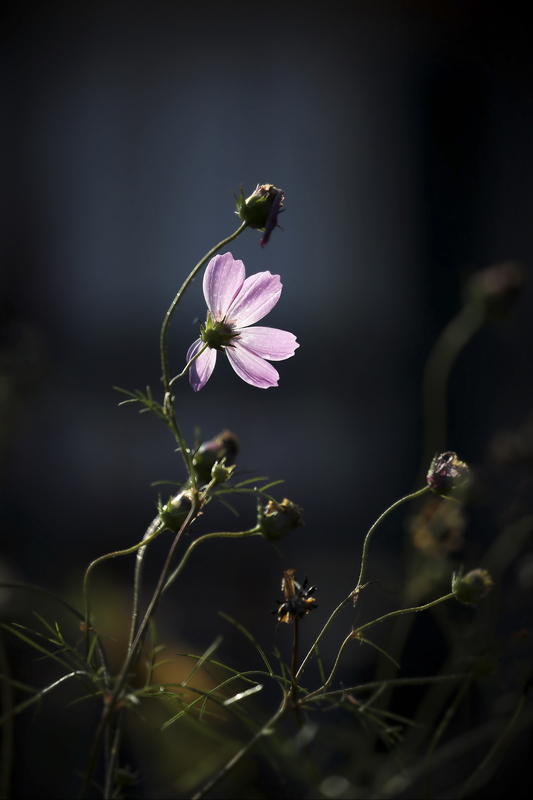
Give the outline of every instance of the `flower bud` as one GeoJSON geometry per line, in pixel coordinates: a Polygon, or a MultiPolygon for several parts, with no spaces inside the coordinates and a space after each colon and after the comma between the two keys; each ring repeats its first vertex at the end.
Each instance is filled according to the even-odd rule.
{"type": "Polygon", "coordinates": [[[177,533],[181,528],[192,508],[192,500],[189,490],[182,490],[169,499],[168,503],[163,506],[159,500],[158,507],[159,516],[165,528],[177,533]]]}
{"type": "Polygon", "coordinates": [[[241,185],[240,198],[235,197],[238,216],[252,228],[265,232],[261,242],[263,247],[268,241],[272,232],[277,225],[278,214],[283,210],[281,206],[284,198],[283,191],[270,184],[257,186],[253,194],[245,200],[241,185]]]}
{"type": "Polygon", "coordinates": [[[227,467],[225,465],[225,459],[222,459],[221,463],[217,461],[213,466],[211,472],[211,480],[215,480],[215,483],[223,483],[229,480],[233,473],[235,469],[235,464],[227,467]]]}
{"type": "Polygon", "coordinates": [[[450,450],[440,455],[434,457],[427,475],[427,481],[429,486],[435,493],[447,497],[453,490],[464,489],[470,481],[470,471],[466,463],[459,460],[456,454],[450,450]]]}
{"type": "Polygon", "coordinates": [[[464,294],[465,303],[471,303],[479,305],[484,311],[487,317],[494,320],[504,319],[508,314],[524,284],[524,269],[519,262],[509,261],[490,266],[471,275],[465,287],[464,294]]]}
{"type": "Polygon", "coordinates": [[[458,601],[467,605],[474,605],[489,592],[493,585],[493,581],[488,572],[480,568],[476,568],[463,577],[461,569],[458,573],[454,573],[452,580],[452,591],[458,601]]]}
{"type": "Polygon", "coordinates": [[[302,518],[302,510],[289,500],[285,498],[280,505],[271,500],[263,510],[261,504],[258,505],[258,528],[265,539],[269,541],[275,541],[284,537],[297,527],[304,525],[302,518]]]}
{"type": "MultiPolygon", "coordinates": [[[[210,482],[214,476],[211,472],[217,463],[221,465],[224,462],[223,470],[229,471],[230,467],[225,467],[226,462],[233,463],[239,451],[239,445],[237,437],[228,430],[225,430],[209,441],[202,443],[196,452],[193,458],[193,465],[199,484],[204,485],[210,482]]],[[[230,475],[224,478],[222,470],[217,473],[217,483],[221,483],[228,479],[230,475]]]]}

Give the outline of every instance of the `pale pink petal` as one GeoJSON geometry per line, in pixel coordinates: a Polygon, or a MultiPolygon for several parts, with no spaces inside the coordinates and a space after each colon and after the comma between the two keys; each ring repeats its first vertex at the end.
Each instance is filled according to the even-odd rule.
{"type": "Polygon", "coordinates": [[[231,252],[220,255],[216,255],[209,263],[204,274],[203,285],[204,296],[208,307],[216,319],[220,320],[225,316],[230,305],[239,292],[245,281],[245,268],[243,262],[239,260],[234,260],[231,252]]]}
{"type": "Polygon", "coordinates": [[[239,334],[238,342],[253,353],[264,359],[277,361],[286,359],[294,355],[295,350],[300,346],[296,340],[296,336],[289,332],[273,328],[256,326],[251,328],[237,329],[235,332],[239,334]]]}
{"type": "MultiPolygon", "coordinates": [[[[214,369],[216,361],[216,355],[217,351],[208,347],[196,360],[189,369],[189,377],[190,383],[194,391],[198,391],[206,384],[214,369]]],[[[195,356],[204,345],[203,340],[199,339],[189,348],[186,358],[187,363],[195,356]]]]}
{"type": "Polygon", "coordinates": [[[282,288],[279,275],[273,275],[268,271],[249,276],[244,282],[240,291],[227,310],[227,317],[230,322],[235,320],[238,328],[246,327],[263,318],[277,303],[281,294],[282,288]]]}
{"type": "Polygon", "coordinates": [[[235,346],[226,348],[226,353],[231,365],[239,377],[249,384],[259,388],[267,388],[278,385],[279,375],[272,365],[243,346],[236,342],[235,346]]]}

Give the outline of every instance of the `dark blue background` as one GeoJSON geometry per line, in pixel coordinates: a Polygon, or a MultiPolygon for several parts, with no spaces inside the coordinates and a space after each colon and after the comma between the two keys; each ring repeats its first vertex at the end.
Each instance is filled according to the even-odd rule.
{"type": "MultiPolygon", "coordinates": [[[[201,651],[220,629],[219,608],[269,636],[282,569],[292,567],[318,585],[321,620],[356,583],[363,537],[370,524],[393,501],[412,490],[422,451],[421,379],[425,360],[442,327],[459,310],[461,286],[472,271],[509,257],[531,263],[533,244],[533,79],[528,30],[521,19],[469,2],[389,2],[266,4],[147,2],[87,3],[18,3],[7,12],[2,30],[0,298],[4,374],[0,385],[2,569],[8,577],[47,585],[78,602],[84,568],[95,556],[138,542],[155,513],[156,479],[183,480],[184,472],[170,435],[156,419],[118,406],[112,386],[159,390],[159,325],[182,280],[202,254],[237,227],[231,191],[271,182],[285,190],[285,211],[268,246],[262,251],[257,233],[248,231],[229,248],[251,273],[266,270],[280,274],[284,288],[280,302],[264,323],[295,332],[301,345],[294,358],[279,364],[280,387],[262,392],[241,382],[222,358],[207,386],[196,396],[185,381],[178,389],[177,415],[189,444],[198,425],[205,439],[229,427],[242,441],[239,468],[286,480],[278,492],[304,507],[306,526],[281,543],[282,556],[259,540],[214,543],[197,555],[162,609],[162,626],[201,651]]],[[[485,463],[488,442],[497,429],[521,425],[532,405],[532,288],[527,285],[511,318],[497,328],[485,328],[462,354],[452,377],[449,446],[474,465],[485,463]]],[[[189,291],[169,331],[171,372],[179,371],[206,309],[198,279],[189,291]]],[[[376,537],[371,575],[399,584],[398,559],[404,532],[400,515],[376,537]]],[[[252,526],[255,503],[250,499],[238,520],[212,503],[197,526],[199,531],[252,526]]],[[[129,587],[133,559],[102,568],[110,585],[129,587]]],[[[148,586],[155,580],[165,549],[161,542],[147,571],[148,586]]],[[[495,534],[495,524],[471,530],[472,539],[484,545],[495,534]]],[[[4,595],[8,618],[20,600],[4,595]]]]}

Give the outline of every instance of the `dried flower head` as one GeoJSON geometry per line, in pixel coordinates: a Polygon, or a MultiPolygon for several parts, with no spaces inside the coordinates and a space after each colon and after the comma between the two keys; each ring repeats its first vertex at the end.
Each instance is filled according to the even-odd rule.
{"type": "Polygon", "coordinates": [[[236,373],[246,382],[261,389],[278,385],[279,374],[269,362],[288,359],[293,356],[298,344],[293,334],[279,329],[264,327],[249,327],[262,318],[274,307],[280,298],[282,287],[279,276],[266,271],[246,278],[243,261],[234,260],[231,253],[214,256],[207,266],[203,281],[204,296],[208,307],[207,323],[201,329],[201,336],[189,349],[187,355],[188,362],[198,354],[207,343],[207,347],[189,368],[190,383],[195,391],[199,391],[206,383],[214,370],[217,351],[225,353],[236,373]]]}
{"type": "Polygon", "coordinates": [[[493,581],[486,569],[476,568],[463,577],[462,570],[454,574],[452,580],[452,590],[457,600],[467,605],[474,605],[488,593],[493,585],[493,581]]]}
{"type": "Polygon", "coordinates": [[[470,478],[470,471],[466,463],[459,460],[455,452],[448,451],[434,457],[427,475],[427,482],[431,489],[436,493],[442,496],[447,496],[454,490],[467,488],[470,478]]]}
{"type": "Polygon", "coordinates": [[[285,599],[284,603],[278,600],[279,606],[277,610],[272,612],[278,615],[278,622],[290,623],[301,618],[311,611],[316,608],[315,600],[309,596],[316,591],[317,587],[312,586],[307,589],[307,577],[301,586],[294,578],[295,569],[285,570],[283,577],[281,586],[285,599]]]}

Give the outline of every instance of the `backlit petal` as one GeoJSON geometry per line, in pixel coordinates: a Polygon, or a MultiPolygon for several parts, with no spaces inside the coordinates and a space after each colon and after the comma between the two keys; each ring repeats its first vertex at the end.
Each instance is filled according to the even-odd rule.
{"type": "Polygon", "coordinates": [[[236,321],[237,328],[246,327],[263,318],[277,303],[281,294],[282,288],[279,275],[273,275],[268,271],[249,276],[244,282],[240,291],[229,307],[227,313],[228,321],[236,321]]]}
{"type": "Polygon", "coordinates": [[[216,255],[209,263],[204,274],[203,285],[204,296],[208,307],[217,320],[221,320],[226,314],[229,307],[245,282],[245,268],[243,262],[239,260],[234,260],[231,252],[220,255],[216,255]]]}
{"type": "MultiPolygon", "coordinates": [[[[194,391],[199,391],[206,383],[210,377],[215,367],[217,351],[208,347],[196,360],[189,369],[189,377],[190,383],[194,391]]],[[[202,340],[198,339],[188,350],[186,359],[188,363],[205,344],[202,340]]]]}
{"type": "Polygon", "coordinates": [[[259,388],[267,388],[278,385],[279,375],[275,368],[265,360],[250,351],[245,347],[236,343],[234,348],[226,348],[226,353],[231,365],[239,377],[249,384],[259,388]]]}
{"type": "Polygon", "coordinates": [[[256,326],[251,328],[246,328],[242,330],[238,329],[235,332],[239,334],[238,342],[252,352],[264,359],[277,361],[286,359],[294,355],[295,350],[300,346],[296,340],[296,336],[289,332],[273,328],[256,326]]]}

